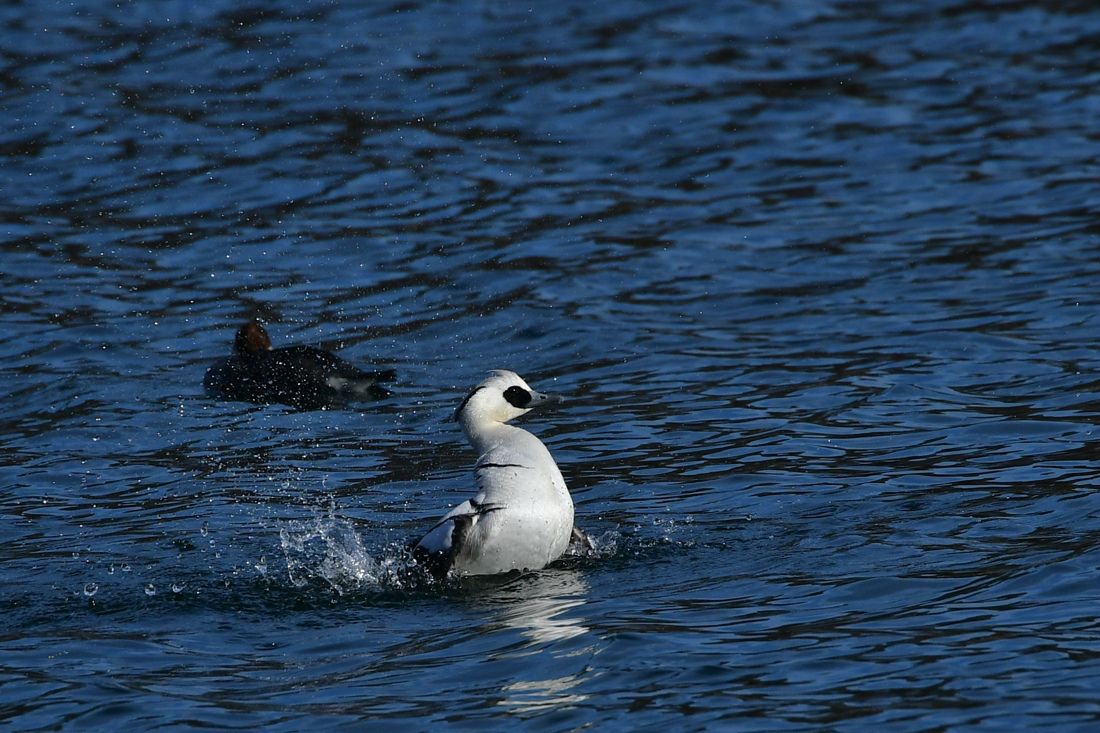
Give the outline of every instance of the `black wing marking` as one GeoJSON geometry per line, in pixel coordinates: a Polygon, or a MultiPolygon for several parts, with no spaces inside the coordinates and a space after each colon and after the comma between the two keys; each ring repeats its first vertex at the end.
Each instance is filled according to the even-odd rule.
{"type": "Polygon", "coordinates": [[[454,565],[454,561],[465,545],[469,532],[478,520],[489,513],[503,509],[505,505],[493,504],[482,504],[470,499],[473,511],[448,517],[435,524],[425,536],[427,536],[448,522],[453,522],[449,547],[444,551],[432,552],[420,545],[413,548],[413,558],[438,580],[444,578],[454,565]]]}
{"type": "Polygon", "coordinates": [[[485,463],[480,463],[475,466],[475,472],[488,468],[530,468],[522,464],[506,463],[495,463],[487,462],[485,463]]]}

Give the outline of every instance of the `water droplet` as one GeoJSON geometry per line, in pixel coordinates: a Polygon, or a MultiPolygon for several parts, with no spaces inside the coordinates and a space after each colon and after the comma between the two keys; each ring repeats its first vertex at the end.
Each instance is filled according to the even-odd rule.
{"type": "Polygon", "coordinates": [[[127,563],[123,563],[120,567],[123,573],[124,572],[130,572],[131,570],[131,566],[127,563]]]}
{"type": "Polygon", "coordinates": [[[256,570],[262,575],[266,575],[267,569],[266,556],[262,555],[259,560],[255,565],[256,570]]]}
{"type": "Polygon", "coordinates": [[[173,583],[171,587],[173,593],[180,593],[184,589],[185,585],[184,583],[173,583]]]}
{"type": "Polygon", "coordinates": [[[205,537],[209,534],[209,522],[205,520],[201,526],[200,532],[202,536],[205,537]]]}
{"type": "Polygon", "coordinates": [[[83,590],[85,597],[92,597],[97,593],[98,589],[98,585],[96,583],[92,582],[85,585],[83,590]]]}
{"type": "Polygon", "coordinates": [[[147,596],[156,596],[156,590],[154,584],[150,583],[151,584],[147,584],[144,590],[147,596]]]}
{"type": "Polygon", "coordinates": [[[109,575],[113,575],[115,571],[114,565],[112,564],[108,566],[107,570],[107,574],[109,575]]]}

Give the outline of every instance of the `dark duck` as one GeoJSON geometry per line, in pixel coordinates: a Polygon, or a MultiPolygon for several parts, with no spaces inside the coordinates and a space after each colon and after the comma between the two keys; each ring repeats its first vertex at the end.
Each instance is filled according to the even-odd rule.
{"type": "Polygon", "coordinates": [[[284,404],[300,409],[315,409],[343,405],[352,401],[379,399],[391,393],[378,383],[393,380],[394,370],[365,371],[325,350],[309,346],[294,346],[275,348],[262,324],[256,320],[240,326],[235,339],[235,354],[214,364],[205,374],[204,385],[209,393],[219,398],[265,404],[270,403],[284,404]]]}

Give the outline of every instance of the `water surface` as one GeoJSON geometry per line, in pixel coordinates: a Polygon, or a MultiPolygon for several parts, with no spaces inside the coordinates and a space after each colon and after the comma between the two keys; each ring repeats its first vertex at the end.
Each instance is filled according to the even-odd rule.
{"type": "Polygon", "coordinates": [[[1100,504],[1094,445],[1100,399],[1097,286],[1099,12],[1086,3],[718,3],[568,3],[538,9],[478,3],[11,3],[0,11],[0,294],[4,409],[0,424],[0,721],[14,730],[462,730],[1089,731],[1100,725],[1100,504]],[[598,551],[522,576],[433,585],[410,572],[405,545],[471,491],[472,456],[450,414],[466,392],[490,368],[510,368],[567,402],[525,422],[554,452],[598,551]],[[398,370],[394,397],[349,409],[314,411],[213,401],[201,391],[204,369],[228,353],[237,324],[263,317],[277,344],[322,344],[354,362],[398,370]]]}

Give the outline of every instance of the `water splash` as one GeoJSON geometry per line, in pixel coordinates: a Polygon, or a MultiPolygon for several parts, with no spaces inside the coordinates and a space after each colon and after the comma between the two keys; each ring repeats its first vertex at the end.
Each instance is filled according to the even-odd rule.
{"type": "Polygon", "coordinates": [[[280,529],[281,546],[286,558],[289,580],[295,586],[300,587],[319,580],[340,595],[357,590],[379,590],[405,587],[407,574],[412,563],[408,552],[403,548],[394,546],[389,548],[377,559],[365,549],[353,525],[346,520],[325,516],[306,521],[292,521],[280,529]]]}
{"type": "Polygon", "coordinates": [[[601,533],[599,536],[587,535],[588,543],[571,542],[566,551],[565,556],[592,559],[608,558],[615,555],[619,548],[621,537],[619,532],[612,530],[601,533]]]}
{"type": "MultiPolygon", "coordinates": [[[[310,520],[288,520],[279,530],[281,548],[285,556],[287,577],[291,586],[300,588],[313,584],[323,585],[341,596],[355,592],[404,591],[434,586],[439,582],[428,576],[413,558],[409,547],[403,543],[392,542],[381,548],[372,548],[374,554],[365,547],[359,532],[350,521],[336,517],[331,505],[323,515],[320,511],[310,520]]],[[[618,555],[622,549],[624,536],[618,530],[610,530],[597,535],[588,535],[589,544],[572,543],[565,553],[566,563],[601,561],[618,555]]],[[[263,557],[252,566],[262,577],[273,578],[271,560],[263,557]]]]}

